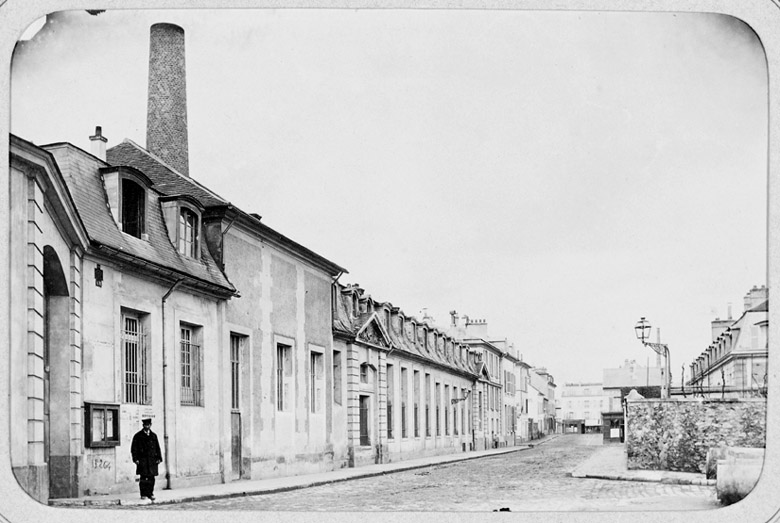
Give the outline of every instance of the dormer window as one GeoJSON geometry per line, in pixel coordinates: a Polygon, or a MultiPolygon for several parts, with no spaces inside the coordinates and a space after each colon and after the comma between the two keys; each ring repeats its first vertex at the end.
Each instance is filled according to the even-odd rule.
{"type": "Polygon", "coordinates": [[[103,179],[110,211],[120,230],[125,234],[144,240],[148,240],[146,222],[148,214],[147,203],[147,192],[152,185],[151,180],[140,171],[131,167],[123,166],[112,166],[99,169],[103,179]]]}
{"type": "Polygon", "coordinates": [[[170,240],[180,254],[195,259],[199,258],[200,244],[201,213],[204,209],[196,199],[188,196],[165,196],[160,199],[170,240]]]}
{"type": "Polygon", "coordinates": [[[132,180],[126,178],[121,180],[121,226],[123,232],[140,239],[145,231],[145,215],[146,191],[139,184],[132,180]]]}
{"type": "Polygon", "coordinates": [[[197,246],[199,223],[198,215],[189,208],[181,208],[179,218],[178,245],[178,249],[180,253],[193,258],[197,258],[197,246]]]}

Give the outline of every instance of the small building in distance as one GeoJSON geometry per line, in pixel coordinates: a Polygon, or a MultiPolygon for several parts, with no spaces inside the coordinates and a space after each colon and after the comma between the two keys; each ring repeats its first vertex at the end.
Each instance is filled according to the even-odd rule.
{"type": "Polygon", "coordinates": [[[585,382],[583,383],[565,383],[562,389],[560,400],[562,423],[564,432],[576,432],[580,433],[593,432],[602,432],[602,411],[609,408],[610,399],[604,392],[602,382],[585,382]]]}

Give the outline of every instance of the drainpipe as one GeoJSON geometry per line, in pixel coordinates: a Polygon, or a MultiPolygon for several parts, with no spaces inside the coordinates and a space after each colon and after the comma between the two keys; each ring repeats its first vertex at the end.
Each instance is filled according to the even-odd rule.
{"type": "Polygon", "coordinates": [[[169,452],[169,436],[167,424],[167,367],[166,342],[165,329],[166,331],[165,312],[165,305],[166,301],[173,292],[185,279],[181,278],[174,283],[163,297],[161,301],[162,313],[162,349],[163,371],[163,384],[162,388],[163,402],[163,428],[164,450],[164,459],[166,471],[165,477],[166,483],[165,490],[171,490],[170,475],[169,452]]]}

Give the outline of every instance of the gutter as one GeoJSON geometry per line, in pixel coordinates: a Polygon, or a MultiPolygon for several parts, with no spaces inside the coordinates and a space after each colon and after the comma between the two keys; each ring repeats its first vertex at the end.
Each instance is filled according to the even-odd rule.
{"type": "Polygon", "coordinates": [[[161,303],[162,309],[161,313],[162,317],[162,351],[163,373],[163,384],[162,388],[163,402],[163,428],[164,450],[164,459],[166,471],[165,475],[166,485],[164,488],[167,490],[171,490],[170,475],[169,452],[169,438],[167,422],[167,370],[166,339],[165,330],[166,326],[165,315],[165,302],[174,291],[185,279],[181,278],[174,283],[162,298],[161,303]]]}

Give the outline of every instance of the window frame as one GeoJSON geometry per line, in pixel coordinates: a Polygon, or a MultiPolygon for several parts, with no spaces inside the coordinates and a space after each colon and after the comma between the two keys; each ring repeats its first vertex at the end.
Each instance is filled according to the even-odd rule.
{"type": "Polygon", "coordinates": [[[98,403],[84,402],[85,416],[85,420],[84,424],[85,430],[85,447],[90,448],[103,448],[116,447],[120,445],[121,441],[119,413],[120,408],[119,404],[98,403]],[[112,425],[113,436],[110,440],[106,435],[103,439],[96,441],[93,437],[93,420],[95,412],[103,412],[103,435],[107,434],[108,412],[112,413],[113,422],[112,425]]]}
{"type": "Polygon", "coordinates": [[[118,182],[119,188],[118,201],[119,211],[118,213],[120,226],[120,230],[125,234],[142,240],[147,233],[146,221],[148,214],[148,208],[147,195],[148,187],[133,176],[128,176],[123,174],[119,175],[118,182]],[[139,215],[137,219],[138,225],[138,235],[128,230],[127,223],[133,223],[125,219],[131,212],[126,208],[126,195],[129,199],[125,185],[126,182],[130,183],[137,187],[139,191],[138,196],[139,204],[136,210],[139,215]]]}
{"type": "Polygon", "coordinates": [[[286,341],[276,340],[275,370],[276,384],[276,413],[288,413],[292,412],[292,403],[291,398],[292,392],[289,387],[293,382],[293,345],[286,341]]]}
{"type": "Polygon", "coordinates": [[[179,322],[179,363],[180,405],[187,406],[204,407],[203,351],[202,342],[202,326],[185,322],[179,322]],[[185,341],[183,332],[189,332],[189,338],[185,341]],[[185,375],[185,364],[188,371],[185,375]],[[187,357],[186,363],[184,357],[186,353],[187,357]],[[185,397],[191,395],[191,400],[185,397]],[[185,377],[187,381],[185,386],[185,377]]]}
{"type": "Polygon", "coordinates": [[[200,251],[201,213],[193,207],[179,203],[177,215],[176,236],[176,247],[178,252],[183,255],[198,260],[200,251]],[[193,222],[191,225],[192,237],[190,242],[186,238],[186,232],[188,223],[185,218],[185,214],[191,217],[193,222]]]}
{"type": "Polygon", "coordinates": [[[146,328],[148,321],[148,314],[126,308],[122,308],[120,312],[120,347],[122,394],[122,403],[140,405],[150,405],[152,401],[150,376],[151,370],[149,334],[146,328]],[[129,348],[134,342],[136,355],[133,359],[133,365],[128,365],[129,348]],[[136,321],[137,331],[131,335],[127,328],[127,320],[136,321]],[[128,381],[128,373],[137,374],[137,379],[134,383],[128,381]]]}
{"type": "Polygon", "coordinates": [[[318,415],[323,413],[324,409],[324,400],[323,396],[325,388],[325,361],[324,348],[311,345],[309,351],[309,410],[311,414],[318,415]]]}

